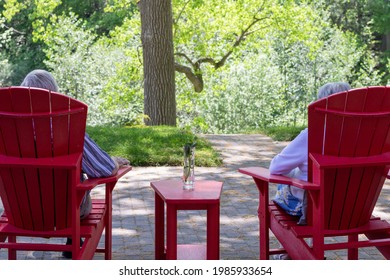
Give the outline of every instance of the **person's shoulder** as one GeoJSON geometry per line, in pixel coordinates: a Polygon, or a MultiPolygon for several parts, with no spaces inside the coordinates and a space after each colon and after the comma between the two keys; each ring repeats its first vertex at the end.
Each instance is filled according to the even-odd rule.
{"type": "Polygon", "coordinates": [[[300,134],[307,135],[308,133],[308,128],[303,129],[300,133],[300,134]]]}
{"type": "Polygon", "coordinates": [[[308,135],[308,128],[304,128],[306,129],[301,130],[298,135],[297,135],[295,139],[298,139],[303,137],[307,137],[308,135]]]}
{"type": "Polygon", "coordinates": [[[307,142],[308,136],[308,129],[306,128],[302,130],[296,137],[292,142],[299,143],[300,145],[303,141],[306,142],[307,142]]]}

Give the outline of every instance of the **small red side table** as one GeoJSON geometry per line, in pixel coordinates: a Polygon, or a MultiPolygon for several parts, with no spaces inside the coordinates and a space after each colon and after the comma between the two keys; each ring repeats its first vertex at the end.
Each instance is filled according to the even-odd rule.
{"type": "Polygon", "coordinates": [[[196,181],[194,191],[183,190],[182,181],[178,180],[163,180],[150,183],[155,192],[155,258],[171,260],[180,259],[198,259],[219,260],[219,246],[220,224],[219,220],[220,214],[220,199],[223,183],[215,181],[196,181]],[[177,245],[177,210],[207,210],[207,245],[177,245]],[[166,251],[165,248],[165,238],[164,234],[165,228],[165,204],[166,206],[166,219],[167,223],[166,234],[166,251]]]}

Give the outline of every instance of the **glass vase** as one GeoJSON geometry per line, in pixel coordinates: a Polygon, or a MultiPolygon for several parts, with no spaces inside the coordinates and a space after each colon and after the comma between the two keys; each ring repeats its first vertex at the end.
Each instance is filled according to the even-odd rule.
{"type": "Polygon", "coordinates": [[[193,144],[186,144],[184,147],[184,159],[183,174],[182,178],[183,182],[183,189],[186,190],[193,190],[194,188],[195,176],[194,172],[195,160],[195,145],[193,144]]]}

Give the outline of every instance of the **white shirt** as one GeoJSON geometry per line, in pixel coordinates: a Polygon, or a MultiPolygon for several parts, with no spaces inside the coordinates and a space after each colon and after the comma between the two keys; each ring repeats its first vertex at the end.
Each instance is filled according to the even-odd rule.
{"type": "MultiPolygon", "coordinates": [[[[284,175],[295,178],[307,181],[308,163],[308,128],[302,130],[298,136],[292,141],[277,155],[272,159],[269,169],[271,174],[284,175]]],[[[291,186],[291,193],[296,197],[301,200],[303,199],[304,190],[293,186],[291,186]]]]}

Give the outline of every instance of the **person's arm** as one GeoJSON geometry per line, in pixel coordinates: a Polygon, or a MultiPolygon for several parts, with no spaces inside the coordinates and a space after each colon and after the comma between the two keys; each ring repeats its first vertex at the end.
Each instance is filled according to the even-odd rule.
{"type": "Polygon", "coordinates": [[[118,162],[117,161],[114,157],[111,157],[111,158],[114,162],[115,166],[113,170],[112,171],[111,175],[115,175],[118,171],[120,167],[118,162]]]}
{"type": "MultiPolygon", "coordinates": [[[[82,163],[82,168],[83,172],[87,174],[88,177],[96,178],[112,176],[116,173],[121,165],[116,158],[114,158],[109,155],[103,150],[86,134],[84,140],[84,147],[82,163]]],[[[123,163],[125,159],[122,159],[123,163]]]]}
{"type": "Polygon", "coordinates": [[[275,156],[272,160],[269,169],[271,174],[286,175],[288,174],[297,167],[307,161],[307,130],[303,130],[299,135],[282,150],[282,152],[275,156]]]}
{"type": "Polygon", "coordinates": [[[121,168],[123,166],[131,164],[130,163],[130,161],[124,158],[115,156],[113,156],[111,157],[115,164],[115,168],[112,173],[112,175],[116,174],[120,167],[121,168]]]}

